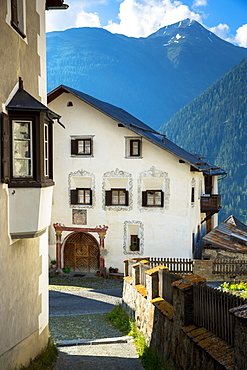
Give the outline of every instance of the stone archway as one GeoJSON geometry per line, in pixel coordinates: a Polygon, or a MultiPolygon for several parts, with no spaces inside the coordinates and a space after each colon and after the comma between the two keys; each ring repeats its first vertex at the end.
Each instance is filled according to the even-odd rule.
{"type": "Polygon", "coordinates": [[[70,267],[72,271],[83,272],[94,272],[99,270],[100,264],[100,252],[99,245],[96,239],[90,234],[82,232],[73,232],[67,239],[64,246],[64,267],[70,267]]]}

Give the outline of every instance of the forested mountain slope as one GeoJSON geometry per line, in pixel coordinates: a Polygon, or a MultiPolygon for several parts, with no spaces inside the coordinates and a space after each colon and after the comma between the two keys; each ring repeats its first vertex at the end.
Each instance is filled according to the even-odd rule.
{"type": "Polygon", "coordinates": [[[208,160],[218,165],[228,172],[228,176],[219,182],[219,191],[222,195],[223,208],[220,212],[220,221],[232,214],[238,218],[243,222],[247,224],[247,57],[228,73],[218,80],[212,86],[173,116],[159,131],[166,134],[175,143],[192,152],[201,154],[207,157],[208,160]]]}
{"type": "Polygon", "coordinates": [[[47,62],[48,92],[61,84],[66,85],[122,108],[152,127],[157,129],[171,118],[174,113],[187,104],[238,63],[247,55],[247,49],[235,46],[221,39],[207,30],[197,22],[188,19],[163,28],[146,38],[134,38],[112,33],[100,28],[83,28],[69,29],[65,31],[47,33],[47,62]]]}

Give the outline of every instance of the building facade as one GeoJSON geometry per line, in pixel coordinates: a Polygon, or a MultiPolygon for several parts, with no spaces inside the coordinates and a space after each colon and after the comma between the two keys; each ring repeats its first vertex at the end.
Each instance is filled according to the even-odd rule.
{"type": "Polygon", "coordinates": [[[0,201],[1,206],[0,219],[0,258],[1,262],[0,283],[0,368],[8,370],[28,364],[30,359],[35,357],[47,344],[49,335],[48,326],[48,228],[50,224],[53,186],[52,141],[53,121],[59,119],[58,115],[49,111],[46,105],[46,67],[45,10],[64,7],[63,0],[5,0],[0,2],[0,16],[1,36],[0,45],[1,81],[0,85],[1,119],[1,168],[0,201]]]}
{"type": "Polygon", "coordinates": [[[137,119],[121,109],[65,86],[61,86],[48,94],[48,105],[51,110],[59,113],[63,117],[64,131],[55,126],[54,159],[54,173],[55,183],[52,216],[52,222],[55,226],[50,233],[50,257],[58,260],[58,268],[70,267],[71,271],[88,271],[93,272],[104,267],[117,267],[121,272],[123,268],[122,260],[131,257],[157,256],[168,257],[181,257],[185,258],[200,257],[201,238],[206,232],[217,224],[217,213],[220,208],[220,198],[218,194],[217,179],[225,175],[224,171],[206,163],[205,159],[185,151],[137,119]]]}

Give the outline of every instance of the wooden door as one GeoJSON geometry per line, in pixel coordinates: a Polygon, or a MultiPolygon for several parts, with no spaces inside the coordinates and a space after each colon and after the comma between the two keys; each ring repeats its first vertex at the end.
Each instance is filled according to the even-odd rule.
{"type": "Polygon", "coordinates": [[[99,268],[99,261],[100,255],[99,250],[99,246],[96,240],[92,235],[85,233],[73,233],[68,239],[65,244],[64,251],[64,267],[70,267],[72,271],[89,272],[96,272],[99,268]]]}

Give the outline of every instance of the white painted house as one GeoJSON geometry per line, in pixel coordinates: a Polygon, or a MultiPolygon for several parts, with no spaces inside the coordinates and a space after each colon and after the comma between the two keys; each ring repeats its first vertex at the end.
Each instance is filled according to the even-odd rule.
{"type": "Polygon", "coordinates": [[[49,336],[48,317],[48,233],[51,217],[53,183],[52,172],[52,142],[53,120],[60,116],[49,111],[46,105],[46,54],[45,11],[52,9],[67,9],[62,0],[0,0],[0,27],[1,31],[0,44],[1,55],[0,112],[1,157],[0,174],[0,264],[0,370],[16,369],[29,364],[31,358],[36,357],[48,343],[49,336]]]}
{"type": "Polygon", "coordinates": [[[66,129],[54,126],[54,178],[55,182],[52,217],[52,223],[57,225],[50,232],[50,257],[58,259],[58,268],[70,267],[72,271],[94,271],[104,267],[117,267],[122,270],[122,260],[130,257],[151,256],[192,258],[200,255],[200,243],[203,235],[217,225],[217,213],[220,208],[220,199],[217,186],[218,176],[223,177],[226,173],[221,169],[206,163],[204,158],[191,154],[174,144],[168,139],[123,110],[71,88],[61,85],[48,94],[48,105],[51,110],[60,114],[66,129]]]}

